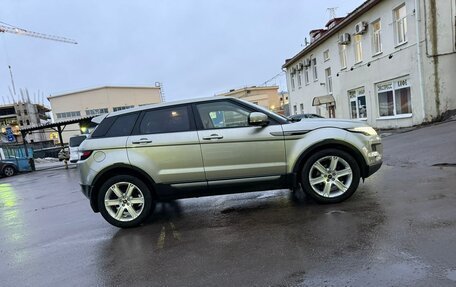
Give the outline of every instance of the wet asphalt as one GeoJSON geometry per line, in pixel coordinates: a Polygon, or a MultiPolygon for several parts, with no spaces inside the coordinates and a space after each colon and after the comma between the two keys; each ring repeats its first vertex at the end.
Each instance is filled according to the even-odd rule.
{"type": "Polygon", "coordinates": [[[0,179],[0,286],[456,286],[456,150],[456,121],[384,137],[385,162],[380,171],[362,183],[353,197],[344,203],[332,205],[318,205],[307,199],[296,200],[285,190],[190,199],[161,203],[145,225],[134,229],[122,230],[110,225],[98,214],[93,213],[79,189],[76,169],[43,171],[0,179]]]}

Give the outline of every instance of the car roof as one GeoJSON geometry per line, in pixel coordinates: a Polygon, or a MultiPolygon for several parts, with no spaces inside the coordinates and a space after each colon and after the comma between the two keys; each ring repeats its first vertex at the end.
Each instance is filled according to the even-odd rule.
{"type": "Polygon", "coordinates": [[[110,114],[100,116],[101,118],[114,116],[140,111],[147,110],[153,108],[158,108],[178,105],[185,104],[201,102],[208,101],[213,101],[223,99],[233,99],[234,97],[217,96],[213,96],[211,97],[195,98],[176,101],[166,102],[162,103],[145,105],[119,111],[108,113],[110,114]]]}

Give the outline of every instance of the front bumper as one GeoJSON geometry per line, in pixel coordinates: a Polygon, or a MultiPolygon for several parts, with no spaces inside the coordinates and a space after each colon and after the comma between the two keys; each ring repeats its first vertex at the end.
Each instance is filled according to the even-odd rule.
{"type": "Polygon", "coordinates": [[[366,175],[365,173],[365,178],[366,178],[370,176],[374,173],[379,170],[382,165],[382,161],[381,161],[377,162],[377,163],[373,165],[367,166],[366,175]]]}

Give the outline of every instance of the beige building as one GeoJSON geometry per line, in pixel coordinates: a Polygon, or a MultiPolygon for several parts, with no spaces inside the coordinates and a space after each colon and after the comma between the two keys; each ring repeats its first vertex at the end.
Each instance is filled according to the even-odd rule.
{"type": "MultiPolygon", "coordinates": [[[[73,119],[98,115],[139,106],[151,104],[160,103],[162,96],[160,87],[130,87],[106,86],[60,94],[52,95],[48,98],[51,105],[53,118],[54,122],[58,122],[73,119]]],[[[65,128],[63,134],[63,141],[67,142],[70,137],[81,133],[81,128],[77,125],[73,124],[65,128]]],[[[82,132],[87,132],[83,126],[82,132]]]]}
{"type": "Polygon", "coordinates": [[[288,94],[278,92],[279,86],[269,86],[259,87],[253,86],[239,89],[233,89],[226,93],[219,94],[215,96],[226,96],[233,97],[245,100],[263,107],[275,112],[283,114],[284,112],[284,105],[288,103],[288,94]]]}

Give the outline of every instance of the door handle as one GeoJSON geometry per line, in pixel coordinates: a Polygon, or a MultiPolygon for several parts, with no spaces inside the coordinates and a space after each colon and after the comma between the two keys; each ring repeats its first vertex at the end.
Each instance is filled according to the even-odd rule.
{"type": "Polygon", "coordinates": [[[223,139],[223,136],[216,134],[212,134],[209,136],[204,137],[201,139],[206,140],[221,139],[223,139]]]}
{"type": "Polygon", "coordinates": [[[145,144],[152,143],[152,140],[150,140],[146,138],[142,138],[137,141],[132,141],[132,144],[145,144]]]}

